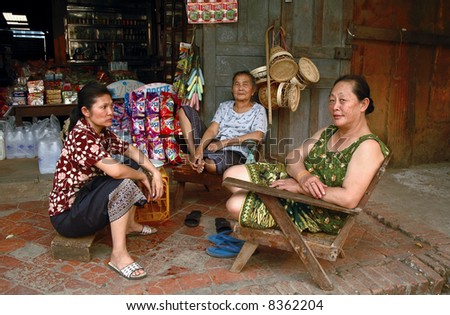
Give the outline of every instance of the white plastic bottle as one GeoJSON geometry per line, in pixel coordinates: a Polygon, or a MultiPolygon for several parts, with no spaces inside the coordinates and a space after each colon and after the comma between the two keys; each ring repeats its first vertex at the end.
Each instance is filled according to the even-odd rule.
{"type": "Polygon", "coordinates": [[[25,158],[26,156],[26,150],[25,135],[23,127],[17,127],[16,130],[16,146],[17,144],[16,151],[16,158],[25,158]]]}
{"type": "Polygon", "coordinates": [[[0,130],[0,160],[4,160],[6,157],[6,148],[4,134],[2,130],[0,130]]]}
{"type": "Polygon", "coordinates": [[[41,174],[51,174],[55,173],[56,169],[56,165],[60,155],[62,148],[62,143],[57,134],[53,133],[49,133],[41,139],[38,145],[38,160],[39,170],[41,174]]]}
{"type": "Polygon", "coordinates": [[[36,155],[35,138],[32,130],[30,129],[32,128],[26,128],[24,138],[25,136],[25,152],[26,158],[34,158],[36,155]]]}
{"type": "Polygon", "coordinates": [[[13,129],[11,128],[6,131],[6,138],[5,136],[6,142],[5,140],[6,148],[6,158],[8,159],[12,159],[16,158],[17,145],[16,142],[16,131],[13,129]]]}

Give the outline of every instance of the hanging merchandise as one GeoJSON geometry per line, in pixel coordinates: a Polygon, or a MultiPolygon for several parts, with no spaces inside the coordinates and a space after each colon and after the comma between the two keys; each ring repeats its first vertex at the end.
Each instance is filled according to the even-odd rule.
{"type": "Polygon", "coordinates": [[[279,35],[279,43],[275,43],[276,33],[272,24],[266,30],[266,65],[253,69],[250,73],[255,77],[258,89],[258,98],[262,105],[268,109],[268,123],[272,124],[272,111],[281,108],[289,108],[292,112],[296,111],[300,102],[301,91],[311,84],[318,83],[320,76],[318,69],[310,59],[303,57],[299,59],[298,63],[294,61],[293,56],[288,52],[285,40],[285,30],[280,26],[277,35],[279,35]],[[271,45],[269,40],[271,31],[272,35],[271,45]]]}
{"type": "MultiPolygon", "coordinates": [[[[177,70],[175,76],[173,87],[175,92],[180,100],[183,106],[189,106],[196,109],[198,112],[200,109],[200,103],[202,100],[203,91],[204,91],[203,87],[205,83],[203,73],[200,64],[199,48],[195,44],[180,43],[180,58],[177,64],[177,70]]],[[[192,41],[194,41],[194,37],[192,41]]]]}
{"type": "Polygon", "coordinates": [[[225,23],[230,23],[238,21],[238,0],[207,1],[188,0],[186,2],[186,7],[188,22],[190,24],[202,24],[225,23]]]}
{"type": "Polygon", "coordinates": [[[179,49],[179,61],[177,62],[177,66],[174,78],[173,87],[174,91],[180,99],[184,99],[187,87],[186,85],[189,78],[189,74],[191,69],[192,53],[191,48],[192,44],[190,43],[181,42],[179,49]]]}

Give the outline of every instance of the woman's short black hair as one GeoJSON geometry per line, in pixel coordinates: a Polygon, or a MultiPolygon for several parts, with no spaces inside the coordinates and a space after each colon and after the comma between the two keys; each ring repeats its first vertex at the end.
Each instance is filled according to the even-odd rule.
{"type": "Polygon", "coordinates": [[[235,78],[239,75],[247,75],[251,80],[253,87],[257,86],[256,85],[256,78],[247,70],[243,70],[241,71],[235,72],[233,76],[232,81],[234,84],[235,78]]]}
{"type": "Polygon", "coordinates": [[[369,100],[369,104],[365,112],[366,116],[374,111],[374,103],[370,95],[370,88],[365,78],[359,75],[348,74],[340,77],[334,82],[333,87],[339,82],[343,81],[353,83],[353,92],[357,97],[360,102],[366,98],[370,99],[369,100]]]}
{"type": "Polygon", "coordinates": [[[95,102],[98,97],[105,95],[110,95],[111,97],[111,93],[106,86],[95,81],[91,81],[85,85],[78,93],[78,106],[72,110],[70,117],[70,122],[68,130],[70,131],[74,127],[78,120],[82,118],[83,116],[81,109],[85,106],[89,111],[95,102]]]}

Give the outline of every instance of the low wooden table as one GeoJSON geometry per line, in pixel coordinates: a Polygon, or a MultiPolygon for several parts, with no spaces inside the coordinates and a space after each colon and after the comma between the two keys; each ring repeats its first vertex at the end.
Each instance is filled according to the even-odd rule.
{"type": "Polygon", "coordinates": [[[15,116],[16,120],[16,125],[19,126],[23,124],[22,117],[50,117],[51,115],[69,117],[71,112],[78,104],[46,104],[44,105],[13,105],[7,113],[8,116],[15,116]]]}

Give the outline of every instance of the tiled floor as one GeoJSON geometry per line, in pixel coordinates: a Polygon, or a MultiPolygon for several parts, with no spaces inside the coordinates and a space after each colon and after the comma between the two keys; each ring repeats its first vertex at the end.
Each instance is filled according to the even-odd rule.
{"type": "MultiPolygon", "coordinates": [[[[207,255],[204,250],[210,246],[207,236],[215,233],[214,218],[226,216],[224,205],[229,193],[219,188],[207,192],[202,185],[187,184],[182,209],[172,209],[170,220],[155,225],[159,230],[156,235],[128,238],[128,247],[133,257],[145,267],[149,276],[143,280],[135,281],[126,280],[107,268],[111,241],[107,228],[98,234],[92,249],[92,260],[86,263],[71,261],[53,260],[49,244],[56,234],[49,222],[46,201],[28,201],[0,205],[0,294],[72,294],[76,295],[107,294],[205,294],[212,295],[235,294],[262,294],[266,295],[305,294],[435,294],[448,292],[448,276],[450,268],[450,241],[447,236],[415,221],[407,220],[391,211],[385,205],[370,201],[368,211],[359,215],[357,221],[345,246],[347,256],[332,263],[321,260],[322,265],[336,287],[333,291],[325,292],[318,288],[298,258],[294,254],[264,247],[260,247],[241,273],[228,272],[234,259],[218,259],[207,255]],[[199,227],[189,228],[183,224],[186,214],[195,209],[203,211],[199,227]]],[[[173,182],[171,188],[172,201],[175,187],[173,182]]]]}

